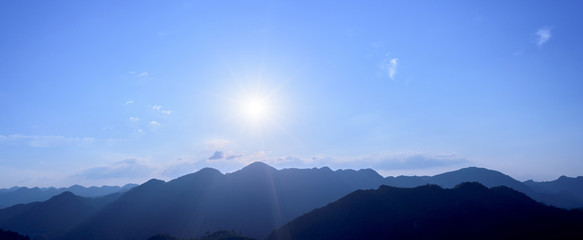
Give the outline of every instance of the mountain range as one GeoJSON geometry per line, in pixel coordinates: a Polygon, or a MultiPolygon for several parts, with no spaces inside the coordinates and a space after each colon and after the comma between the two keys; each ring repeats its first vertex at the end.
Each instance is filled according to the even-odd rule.
{"type": "Polygon", "coordinates": [[[127,184],[121,187],[120,186],[84,187],[79,185],[75,185],[65,188],[39,188],[15,187],[4,189],[0,189],[0,209],[18,204],[24,204],[34,202],[45,201],[55,196],[67,191],[79,196],[86,197],[97,197],[119,192],[124,192],[138,185],[136,184],[127,184]]]}
{"type": "Polygon", "coordinates": [[[463,182],[479,182],[487,187],[504,186],[522,192],[525,197],[562,207],[583,207],[583,202],[572,196],[579,196],[583,188],[579,188],[582,178],[571,178],[563,177],[555,181],[539,183],[531,181],[523,183],[499,172],[482,168],[466,168],[430,177],[404,176],[384,178],[372,169],[334,171],[327,167],[307,169],[277,169],[257,161],[236,172],[224,174],[215,169],[207,168],[167,182],[154,179],[126,191],[93,198],[81,197],[69,192],[65,192],[46,201],[17,205],[0,210],[0,228],[18,232],[37,239],[146,239],[154,235],[167,233],[180,238],[189,238],[221,230],[235,230],[249,237],[262,239],[275,229],[315,209],[323,207],[357,190],[371,190],[383,185],[398,187],[415,187],[428,184],[435,184],[449,189],[463,182]],[[42,224],[55,221],[59,223],[42,224]]]}
{"type": "Polygon", "coordinates": [[[295,219],[276,230],[268,238],[269,240],[314,239],[400,239],[583,239],[583,212],[579,210],[568,210],[551,207],[538,203],[524,194],[504,186],[489,188],[475,182],[461,184],[452,189],[444,189],[436,185],[428,185],[411,188],[398,188],[383,185],[376,190],[358,190],[334,202],[295,219]]]}

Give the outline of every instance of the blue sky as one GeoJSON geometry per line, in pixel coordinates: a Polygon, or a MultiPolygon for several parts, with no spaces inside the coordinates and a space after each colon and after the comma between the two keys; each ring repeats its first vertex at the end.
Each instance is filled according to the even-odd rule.
{"type": "Polygon", "coordinates": [[[253,161],[262,161],[278,168],[293,167],[372,168],[384,175],[418,175],[433,174],[468,166],[479,166],[501,171],[518,179],[553,180],[561,175],[574,176],[583,175],[583,17],[583,5],[578,1],[368,1],[364,2],[260,1],[9,1],[0,3],[0,101],[2,112],[0,120],[0,187],[21,186],[54,186],[140,183],[150,178],[171,179],[209,166],[229,173],[253,161]]]}

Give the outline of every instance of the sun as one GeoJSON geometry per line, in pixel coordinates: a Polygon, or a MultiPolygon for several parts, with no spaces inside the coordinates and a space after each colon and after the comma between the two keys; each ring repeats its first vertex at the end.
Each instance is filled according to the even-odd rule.
{"type": "Polygon", "coordinates": [[[233,84],[233,88],[225,92],[226,94],[223,98],[228,101],[228,111],[224,111],[229,121],[234,127],[239,129],[243,133],[248,136],[257,136],[261,137],[274,134],[287,133],[283,125],[287,119],[283,115],[289,108],[285,99],[287,92],[283,91],[283,83],[274,84],[270,84],[260,77],[254,80],[244,81],[236,81],[237,84],[233,84]]]}
{"type": "Polygon", "coordinates": [[[267,99],[261,98],[256,96],[254,97],[249,97],[243,100],[240,107],[241,112],[243,116],[248,122],[255,123],[260,123],[270,118],[270,113],[271,115],[272,108],[267,99]]]}

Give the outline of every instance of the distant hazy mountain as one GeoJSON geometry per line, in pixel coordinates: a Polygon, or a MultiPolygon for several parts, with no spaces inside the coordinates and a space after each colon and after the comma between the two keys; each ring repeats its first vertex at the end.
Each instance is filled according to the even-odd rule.
{"type": "Polygon", "coordinates": [[[116,193],[97,198],[85,198],[77,196],[70,192],[64,192],[44,202],[37,202],[26,204],[20,204],[0,210],[0,228],[9,229],[25,235],[33,237],[35,239],[55,239],[60,237],[71,230],[83,221],[119,196],[120,194],[116,193]]]}
{"type": "Polygon", "coordinates": [[[583,212],[576,210],[569,211],[540,204],[521,193],[506,187],[487,188],[479,183],[464,183],[452,189],[444,189],[435,185],[429,185],[412,188],[401,188],[382,186],[376,190],[360,190],[352,193],[335,202],[297,218],[273,232],[268,239],[274,240],[295,239],[412,239],[583,239],[583,212]]]}
{"type": "Polygon", "coordinates": [[[333,171],[328,168],[312,169],[291,169],[277,170],[263,163],[254,163],[239,171],[224,175],[214,169],[203,169],[196,173],[190,174],[168,182],[152,180],[127,192],[67,236],[71,239],[108,239],[116,237],[127,239],[144,239],[158,233],[169,233],[178,237],[186,237],[199,236],[208,231],[231,230],[241,231],[244,236],[262,238],[275,228],[304,213],[333,201],[357,189],[370,189],[378,187],[383,181],[383,177],[371,170],[343,170],[333,171]]]}
{"type": "Polygon", "coordinates": [[[440,174],[430,177],[426,176],[422,177],[413,176],[413,177],[406,176],[392,177],[387,177],[385,182],[387,185],[401,187],[414,187],[429,184],[435,184],[447,188],[451,188],[463,182],[478,182],[488,187],[501,186],[506,186],[527,194],[534,194],[534,191],[527,186],[511,177],[496,171],[483,168],[469,167],[454,171],[440,174]]]}
{"type": "Polygon", "coordinates": [[[40,188],[14,187],[6,189],[0,189],[0,208],[3,208],[18,204],[23,204],[48,200],[52,197],[68,191],[78,196],[87,197],[94,197],[103,196],[114,193],[126,191],[138,185],[136,184],[128,184],[122,187],[116,186],[88,187],[84,187],[77,184],[67,188],[40,188]]]}
{"type": "Polygon", "coordinates": [[[545,182],[535,182],[531,180],[523,182],[532,189],[541,194],[543,201],[549,204],[566,208],[572,208],[583,207],[583,177],[578,177],[574,178],[562,176],[556,180],[545,182]]]}
{"type": "Polygon", "coordinates": [[[557,180],[550,182],[536,183],[538,182],[528,181],[523,183],[504,174],[496,171],[483,168],[469,167],[454,171],[436,175],[431,177],[427,176],[420,177],[412,176],[386,177],[385,185],[401,187],[414,187],[426,184],[435,184],[447,188],[451,188],[462,182],[478,182],[488,187],[505,186],[523,193],[537,201],[550,205],[563,208],[574,208],[583,206],[583,177],[573,178],[562,177],[557,180]]]}

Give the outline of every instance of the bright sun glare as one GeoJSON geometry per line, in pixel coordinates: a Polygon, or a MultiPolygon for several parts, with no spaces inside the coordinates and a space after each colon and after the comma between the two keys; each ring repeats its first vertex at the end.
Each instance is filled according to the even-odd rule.
{"type": "Polygon", "coordinates": [[[236,91],[231,94],[234,97],[227,98],[230,103],[231,109],[230,113],[237,113],[234,115],[229,115],[235,124],[240,126],[242,131],[255,135],[263,135],[277,129],[280,131],[286,132],[280,124],[282,119],[282,110],[283,110],[281,98],[283,94],[279,92],[282,85],[273,87],[265,84],[263,81],[258,80],[254,85],[252,82],[245,84],[239,83],[239,89],[232,89],[236,91]]]}
{"type": "Polygon", "coordinates": [[[245,100],[242,104],[241,109],[243,114],[247,120],[254,123],[258,123],[266,120],[269,116],[270,107],[267,101],[263,99],[257,98],[250,98],[245,100]]]}

